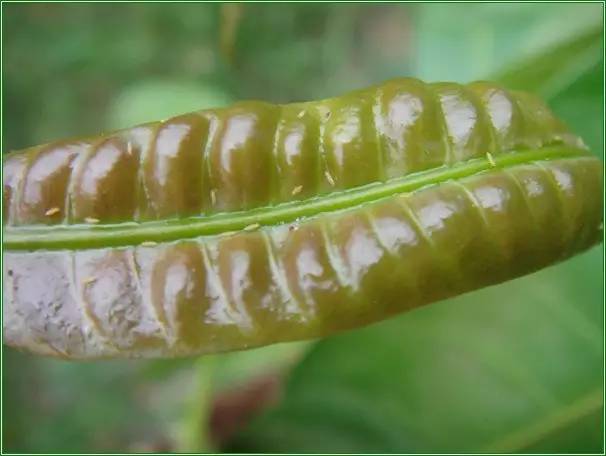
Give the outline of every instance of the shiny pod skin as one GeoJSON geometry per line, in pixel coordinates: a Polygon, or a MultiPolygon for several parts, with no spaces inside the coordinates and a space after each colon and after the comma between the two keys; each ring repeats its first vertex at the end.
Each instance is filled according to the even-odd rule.
{"type": "Polygon", "coordinates": [[[227,351],[291,340],[308,339],[367,324],[415,307],[517,277],[570,257],[596,244],[602,237],[602,163],[534,96],[482,82],[463,85],[399,79],[340,97],[315,102],[280,105],[246,101],[227,108],[202,111],[93,138],[62,141],[7,154],[3,163],[3,243],[4,343],[36,353],[75,359],[123,357],[172,357],[227,351]]]}

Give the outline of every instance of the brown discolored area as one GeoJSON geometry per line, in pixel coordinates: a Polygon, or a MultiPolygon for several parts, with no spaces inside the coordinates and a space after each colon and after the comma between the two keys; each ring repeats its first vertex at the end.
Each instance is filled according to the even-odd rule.
{"type": "Polygon", "coordinates": [[[184,242],[161,249],[153,262],[150,285],[150,296],[154,308],[167,333],[167,337],[175,350],[186,350],[201,346],[209,341],[211,332],[206,324],[205,317],[208,310],[208,299],[205,293],[206,282],[207,278],[200,247],[196,242],[184,242]]]}
{"type": "Polygon", "coordinates": [[[273,153],[275,134],[281,109],[277,106],[259,102],[243,102],[216,112],[219,122],[209,150],[209,168],[210,190],[213,194],[213,207],[217,212],[239,210],[265,205],[271,200],[272,190],[276,179],[278,178],[273,153]]]}
{"type": "Polygon", "coordinates": [[[324,142],[328,171],[334,179],[334,189],[345,189],[368,183],[382,180],[383,176],[382,162],[383,160],[374,128],[372,106],[373,108],[373,99],[367,94],[361,94],[354,104],[347,99],[342,100],[336,99],[330,103],[331,117],[325,121],[324,142]]]}
{"type": "Polygon", "coordinates": [[[333,247],[333,254],[342,261],[343,273],[348,279],[355,300],[351,299],[335,308],[331,314],[335,327],[346,328],[358,326],[363,322],[368,322],[384,318],[394,308],[405,308],[414,297],[414,278],[403,272],[402,263],[383,246],[377,235],[372,218],[367,211],[343,213],[342,217],[332,219],[328,226],[333,247]]]}
{"type": "Polygon", "coordinates": [[[376,134],[382,151],[386,178],[392,178],[418,171],[442,165],[445,161],[448,153],[444,128],[444,120],[435,96],[423,82],[414,79],[392,80],[375,89],[376,105],[374,109],[376,134]]]}
{"type": "Polygon", "coordinates": [[[208,132],[208,120],[200,114],[194,113],[173,118],[157,126],[156,136],[143,165],[143,182],[149,198],[149,211],[152,218],[184,217],[203,213],[203,150],[208,132]]]}
{"type": "MultiPolygon", "coordinates": [[[[284,330],[289,318],[287,302],[288,297],[283,292],[276,280],[270,264],[271,258],[268,254],[267,245],[261,233],[257,232],[227,237],[218,243],[217,269],[229,303],[240,317],[243,330],[251,334],[269,334],[284,330]]],[[[298,313],[294,313],[294,318],[298,317],[298,313]]]]}
{"type": "Polygon", "coordinates": [[[88,218],[97,219],[101,222],[114,222],[132,219],[136,213],[138,157],[129,142],[117,137],[112,137],[96,145],[84,160],[75,181],[72,193],[72,221],[80,224],[88,218]]]}
{"type": "Polygon", "coordinates": [[[23,179],[15,208],[15,224],[26,224],[57,223],[64,220],[69,220],[68,207],[69,196],[68,192],[70,181],[76,158],[82,158],[89,149],[89,144],[81,142],[58,142],[41,148],[37,150],[30,150],[28,154],[34,154],[29,162],[29,166],[24,175],[23,179]]]}
{"type": "Polygon", "coordinates": [[[119,136],[122,140],[127,142],[127,150],[130,149],[132,154],[137,158],[138,163],[136,167],[135,186],[135,212],[134,219],[137,221],[144,221],[149,219],[153,219],[153,213],[150,208],[151,204],[149,192],[145,185],[144,170],[144,165],[148,160],[152,150],[155,133],[155,123],[149,123],[126,130],[119,136]]]}
{"type": "Polygon", "coordinates": [[[3,222],[5,225],[14,223],[13,217],[15,212],[12,206],[18,194],[19,186],[23,181],[23,174],[27,167],[30,155],[25,153],[21,154],[12,154],[5,158],[3,165],[3,222]]]}
{"type": "Polygon", "coordinates": [[[287,201],[291,199],[302,199],[317,194],[320,175],[320,165],[318,152],[319,146],[319,131],[317,119],[307,110],[286,105],[283,109],[276,135],[275,159],[278,172],[278,181],[274,187],[273,201],[287,201]]]}
{"type": "Polygon", "coordinates": [[[291,293],[299,299],[308,321],[308,330],[324,332],[335,326],[339,326],[338,318],[333,317],[340,315],[340,308],[347,303],[353,302],[354,296],[348,282],[345,272],[330,254],[329,249],[333,245],[327,245],[331,242],[326,236],[326,218],[320,218],[300,225],[297,230],[291,231],[281,245],[277,253],[281,258],[287,283],[291,293]]]}

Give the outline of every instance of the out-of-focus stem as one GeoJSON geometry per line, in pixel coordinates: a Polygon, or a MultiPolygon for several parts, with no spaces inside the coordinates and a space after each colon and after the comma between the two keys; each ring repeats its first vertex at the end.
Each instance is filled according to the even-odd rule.
{"type": "Polygon", "coordinates": [[[176,451],[190,453],[203,453],[214,452],[213,444],[210,438],[209,429],[209,418],[212,408],[214,368],[215,360],[213,356],[202,356],[194,364],[195,385],[191,400],[187,400],[182,422],[179,431],[176,451]]]}

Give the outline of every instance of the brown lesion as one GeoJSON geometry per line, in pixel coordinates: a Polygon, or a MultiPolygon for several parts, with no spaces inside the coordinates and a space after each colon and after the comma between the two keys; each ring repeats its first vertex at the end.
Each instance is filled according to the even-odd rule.
{"type": "Polygon", "coordinates": [[[23,176],[27,168],[29,156],[26,154],[10,154],[5,160],[3,164],[3,209],[2,207],[3,221],[4,225],[9,225],[13,224],[15,218],[14,213],[13,204],[16,198],[16,194],[18,191],[20,182],[22,182],[23,176]]]}
{"type": "Polygon", "coordinates": [[[102,222],[116,222],[128,220],[133,218],[136,211],[138,154],[130,142],[119,137],[111,137],[95,145],[93,151],[86,157],[78,175],[71,195],[72,209],[72,221],[76,223],[83,223],[89,220],[98,220],[102,222]]]}
{"type": "Polygon", "coordinates": [[[142,176],[148,199],[149,205],[148,213],[149,217],[159,219],[173,217],[182,217],[203,214],[203,206],[203,150],[208,134],[208,120],[197,112],[173,118],[156,126],[157,130],[148,154],[143,163],[142,176]]]}
{"type": "Polygon", "coordinates": [[[382,156],[376,152],[380,150],[374,129],[372,107],[372,98],[367,94],[362,94],[353,102],[349,98],[343,101],[339,99],[333,100],[330,104],[332,115],[325,123],[324,140],[327,169],[334,181],[332,190],[350,188],[382,180],[382,156]]]}
{"type": "Polygon", "coordinates": [[[305,330],[305,318],[298,302],[294,300],[284,276],[284,271],[276,270],[281,267],[277,259],[278,253],[272,248],[271,241],[260,231],[225,238],[219,245],[218,270],[225,290],[235,312],[240,315],[245,332],[250,334],[251,343],[281,334],[288,339],[305,330]]]}
{"type": "Polygon", "coordinates": [[[200,248],[195,242],[184,242],[162,249],[154,262],[151,274],[150,289],[151,301],[157,316],[167,334],[169,344],[176,348],[181,346],[190,351],[203,347],[204,343],[209,341],[209,328],[205,327],[204,317],[208,308],[208,300],[205,294],[206,273],[200,248]]]}
{"type": "Polygon", "coordinates": [[[333,309],[334,329],[341,329],[355,327],[368,322],[383,318],[397,305],[401,311],[407,303],[402,297],[411,295],[411,283],[408,276],[401,273],[405,267],[400,260],[389,253],[381,244],[372,223],[372,217],[368,210],[349,212],[330,220],[330,237],[335,253],[339,257],[350,281],[353,297],[344,304],[333,309]]]}
{"type": "Polygon", "coordinates": [[[86,142],[68,141],[63,141],[33,149],[27,153],[32,157],[27,170],[22,177],[23,181],[15,184],[22,186],[15,194],[16,200],[14,217],[16,224],[55,224],[69,220],[69,209],[67,203],[67,195],[75,161],[78,156],[86,151],[89,146],[86,142]]]}
{"type": "Polygon", "coordinates": [[[227,211],[242,210],[267,205],[271,202],[273,181],[277,178],[275,162],[272,152],[280,113],[280,106],[257,102],[243,102],[215,112],[220,120],[217,131],[210,146],[209,153],[210,187],[214,194],[214,207],[216,211],[227,211]]]}
{"type": "Polygon", "coordinates": [[[318,170],[320,166],[318,154],[319,128],[317,120],[305,109],[295,106],[284,106],[281,117],[276,133],[275,147],[274,151],[278,177],[273,189],[273,198],[277,201],[285,201],[302,199],[316,195],[318,191],[318,170]]]}
{"type": "Polygon", "coordinates": [[[133,155],[137,157],[138,163],[136,171],[135,206],[134,220],[138,222],[143,221],[150,218],[150,210],[149,193],[145,185],[144,172],[144,164],[147,160],[150,154],[154,137],[158,122],[151,122],[124,131],[120,137],[127,142],[127,150],[130,150],[133,155]]]}
{"type": "Polygon", "coordinates": [[[407,174],[444,165],[447,159],[449,150],[444,117],[436,97],[427,84],[415,79],[400,79],[387,82],[376,88],[375,113],[375,125],[380,146],[384,151],[384,162],[385,176],[389,178],[400,177],[407,174]]]}
{"type": "Polygon", "coordinates": [[[325,219],[320,218],[301,225],[299,229],[290,232],[284,241],[277,249],[277,254],[281,259],[289,288],[299,301],[304,303],[305,317],[302,331],[306,333],[306,337],[319,335],[329,332],[331,326],[340,324],[332,318],[344,307],[353,302],[351,290],[343,283],[339,266],[332,260],[329,252],[330,248],[327,244],[332,241],[325,235],[325,219]]]}

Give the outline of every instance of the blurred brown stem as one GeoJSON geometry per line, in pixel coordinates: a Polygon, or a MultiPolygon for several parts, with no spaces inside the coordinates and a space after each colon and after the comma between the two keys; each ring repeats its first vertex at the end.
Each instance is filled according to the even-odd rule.
{"type": "Polygon", "coordinates": [[[234,51],[239,25],[243,15],[244,5],[235,3],[226,3],[221,5],[220,16],[219,41],[220,52],[229,64],[233,64],[234,58],[234,51]]]}

